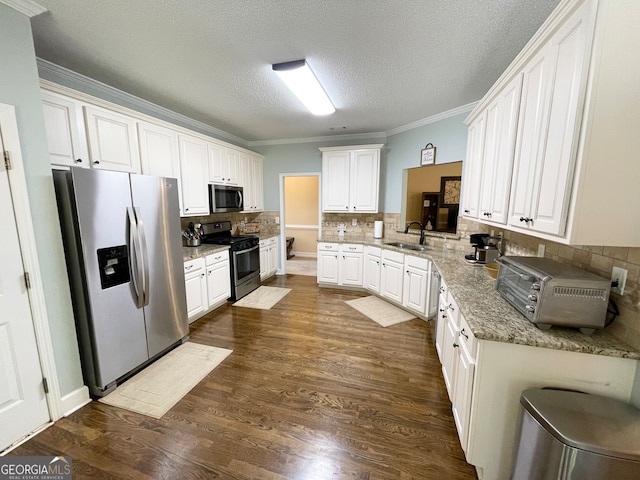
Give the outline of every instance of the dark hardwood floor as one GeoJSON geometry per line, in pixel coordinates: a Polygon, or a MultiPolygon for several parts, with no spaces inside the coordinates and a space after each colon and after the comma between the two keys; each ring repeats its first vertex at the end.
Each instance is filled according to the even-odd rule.
{"type": "Polygon", "coordinates": [[[343,302],[367,294],[333,289],[318,289],[314,277],[289,275],[271,279],[266,285],[287,287],[293,290],[270,311],[224,306],[191,324],[191,341],[231,349],[235,351],[160,420],[94,402],[58,422],[9,454],[14,455],[72,455],[74,479],[284,479],[305,480],[344,479],[476,479],[475,470],[464,461],[428,323],[416,319],[384,329],[343,302]]]}

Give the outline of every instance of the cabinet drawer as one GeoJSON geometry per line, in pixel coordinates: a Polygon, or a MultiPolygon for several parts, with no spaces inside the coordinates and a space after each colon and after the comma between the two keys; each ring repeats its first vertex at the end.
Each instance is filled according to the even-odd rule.
{"type": "Polygon", "coordinates": [[[208,266],[216,264],[224,261],[229,259],[229,254],[227,250],[223,250],[223,251],[218,252],[206,256],[206,265],[208,266]]]}
{"type": "Polygon", "coordinates": [[[338,251],[338,247],[339,247],[337,243],[333,243],[319,242],[318,245],[318,250],[327,251],[338,251]]]}
{"type": "Polygon", "coordinates": [[[459,320],[461,316],[459,312],[459,309],[457,304],[449,292],[447,292],[447,300],[446,307],[448,311],[448,315],[451,320],[455,326],[459,328],[459,320]]]}
{"type": "Polygon", "coordinates": [[[423,258],[413,256],[409,255],[405,255],[405,266],[414,268],[426,271],[428,271],[429,267],[430,260],[423,258]]]}
{"type": "Polygon", "coordinates": [[[382,255],[382,256],[384,260],[388,260],[400,263],[404,263],[404,254],[397,252],[389,250],[383,250],[382,255]]]}
{"type": "Polygon", "coordinates": [[[278,238],[276,235],[275,237],[271,237],[268,239],[267,240],[267,244],[270,245],[274,245],[278,243],[278,238]]]}
{"type": "Polygon", "coordinates": [[[197,272],[200,270],[204,270],[205,266],[205,262],[204,258],[198,258],[184,262],[184,271],[185,275],[197,272]]]}
{"type": "Polygon", "coordinates": [[[458,316],[459,324],[459,340],[460,344],[464,344],[472,359],[475,361],[477,345],[477,341],[471,330],[468,325],[463,315],[459,314],[458,316]]]}
{"type": "Polygon", "coordinates": [[[443,278],[441,276],[440,283],[440,289],[439,287],[440,296],[445,304],[448,300],[448,288],[443,278]]]}
{"type": "Polygon", "coordinates": [[[363,253],[365,247],[361,244],[343,244],[341,245],[340,246],[340,251],[344,253],[363,253]]]}
{"type": "Polygon", "coordinates": [[[379,257],[381,256],[382,249],[378,247],[371,246],[367,246],[367,254],[372,256],[379,257]]]}

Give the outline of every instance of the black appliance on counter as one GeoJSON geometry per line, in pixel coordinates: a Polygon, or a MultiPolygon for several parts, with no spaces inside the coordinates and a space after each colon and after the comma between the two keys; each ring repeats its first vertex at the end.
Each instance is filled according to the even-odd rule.
{"type": "Polygon", "coordinates": [[[501,238],[497,237],[493,237],[488,234],[470,234],[470,242],[474,249],[474,253],[465,255],[465,259],[470,262],[483,264],[490,263],[494,263],[500,255],[500,252],[497,246],[501,238]]]}
{"type": "Polygon", "coordinates": [[[237,300],[245,296],[260,286],[260,267],[259,238],[254,235],[231,235],[231,221],[223,221],[219,222],[202,224],[201,242],[207,244],[230,245],[230,261],[231,293],[230,300],[237,300]]]}

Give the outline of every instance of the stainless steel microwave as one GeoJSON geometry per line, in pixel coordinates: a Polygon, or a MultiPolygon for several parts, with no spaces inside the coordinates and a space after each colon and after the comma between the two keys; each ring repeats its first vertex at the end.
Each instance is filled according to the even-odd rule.
{"type": "Polygon", "coordinates": [[[209,184],[209,197],[210,213],[239,212],[243,210],[243,187],[239,186],[233,186],[209,184]]]}

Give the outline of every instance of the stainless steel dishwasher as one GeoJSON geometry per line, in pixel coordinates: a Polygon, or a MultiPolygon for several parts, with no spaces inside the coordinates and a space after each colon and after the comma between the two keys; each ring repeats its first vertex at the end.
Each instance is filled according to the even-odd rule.
{"type": "Polygon", "coordinates": [[[635,480],[640,478],[640,410],[614,399],[572,391],[553,389],[529,389],[521,394],[522,416],[522,426],[518,449],[516,453],[512,480],[635,480]]]}

